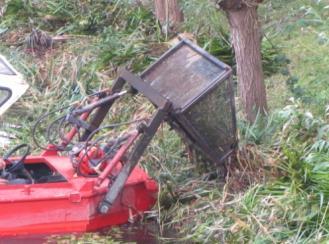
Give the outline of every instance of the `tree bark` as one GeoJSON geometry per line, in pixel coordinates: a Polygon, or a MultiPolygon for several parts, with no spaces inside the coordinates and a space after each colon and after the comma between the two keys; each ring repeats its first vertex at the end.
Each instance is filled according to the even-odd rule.
{"type": "Polygon", "coordinates": [[[155,15],[158,21],[160,22],[161,26],[166,28],[166,29],[168,33],[170,29],[175,29],[183,20],[184,19],[183,14],[179,6],[178,0],[154,0],[155,11],[155,15]]]}
{"type": "Polygon", "coordinates": [[[257,5],[262,0],[249,0],[250,4],[245,3],[249,1],[233,0],[225,0],[220,3],[220,7],[226,12],[229,21],[233,45],[237,66],[238,87],[242,108],[244,109],[247,120],[254,123],[257,113],[265,114],[267,111],[266,88],[265,88],[263,71],[261,53],[261,35],[260,24],[258,20],[257,5]]]}

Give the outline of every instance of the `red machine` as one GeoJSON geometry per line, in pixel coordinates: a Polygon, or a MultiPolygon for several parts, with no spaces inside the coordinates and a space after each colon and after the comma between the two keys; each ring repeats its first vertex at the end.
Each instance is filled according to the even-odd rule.
{"type": "MultiPolygon", "coordinates": [[[[76,104],[41,116],[33,129],[33,137],[37,145],[45,151],[39,156],[29,156],[30,146],[26,144],[19,145],[4,155],[2,160],[6,163],[6,167],[0,171],[0,236],[79,232],[98,230],[108,226],[126,223],[142,216],[144,212],[151,209],[156,202],[158,189],[157,183],[152,179],[137,164],[145,149],[156,132],[165,115],[165,109],[169,108],[169,103],[163,98],[163,107],[159,108],[152,118],[144,120],[137,120],[126,123],[116,124],[100,127],[101,123],[109,111],[115,100],[127,94],[122,88],[126,81],[124,77],[120,76],[114,85],[112,90],[107,90],[91,95],[82,103],[76,104]],[[45,149],[35,137],[39,127],[45,123],[45,119],[54,114],[60,114],[50,123],[44,131],[49,144],[45,149]],[[101,135],[105,129],[110,130],[126,124],[137,124],[137,126],[129,126],[129,131],[124,131],[115,137],[101,135]],[[17,153],[24,156],[13,157],[17,153]]],[[[128,71],[122,72],[131,75],[128,71]]]]}
{"type": "MultiPolygon", "coordinates": [[[[143,212],[150,209],[156,201],[157,193],[157,184],[142,170],[138,167],[136,167],[126,182],[120,195],[113,205],[110,211],[105,214],[99,213],[98,207],[108,190],[109,179],[105,180],[98,186],[98,178],[88,178],[77,175],[68,157],[62,157],[54,153],[46,153],[41,156],[30,156],[25,159],[25,166],[26,170],[35,172],[35,175],[42,174],[34,184],[18,184],[0,185],[0,238],[4,236],[77,232],[81,232],[98,230],[113,225],[122,224],[141,216],[143,212]]],[[[118,172],[120,168],[113,170],[118,172]]]]}
{"type": "Polygon", "coordinates": [[[35,144],[45,151],[39,156],[29,156],[30,147],[24,143],[11,150],[3,158],[7,166],[0,171],[0,236],[12,235],[91,231],[114,225],[125,223],[136,218],[152,207],[157,200],[158,185],[137,164],[162,122],[166,121],[174,129],[191,145],[216,165],[217,170],[221,166],[225,169],[223,162],[234,150],[237,144],[234,99],[231,76],[232,69],[187,40],[182,40],[139,76],[135,75],[124,69],[119,71],[119,76],[111,90],[105,90],[89,96],[82,102],[45,114],[38,119],[32,131],[35,144]],[[142,94],[156,107],[155,113],[149,118],[101,126],[115,101],[121,97],[138,92],[142,94]],[[42,131],[49,144],[43,148],[36,139],[42,131]],[[119,133],[112,133],[116,128],[125,125],[130,125],[119,133]],[[46,122],[49,117],[53,118],[51,122],[46,122]],[[122,90],[126,85],[130,87],[126,90],[122,90]],[[12,157],[19,152],[20,157],[12,157]]]}

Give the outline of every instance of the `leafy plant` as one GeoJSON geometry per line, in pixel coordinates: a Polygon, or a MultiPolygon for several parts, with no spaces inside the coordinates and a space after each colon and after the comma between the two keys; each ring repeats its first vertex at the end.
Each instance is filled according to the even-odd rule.
{"type": "Polygon", "coordinates": [[[37,14],[37,10],[32,2],[33,1],[25,0],[9,0],[4,7],[4,11],[1,23],[1,26],[12,27],[17,26],[23,23],[28,23],[31,17],[37,14]]]}

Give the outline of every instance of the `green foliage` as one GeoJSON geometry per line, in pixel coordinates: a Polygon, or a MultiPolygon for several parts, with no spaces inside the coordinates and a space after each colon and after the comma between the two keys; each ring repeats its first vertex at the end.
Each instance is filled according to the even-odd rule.
{"type": "Polygon", "coordinates": [[[267,21],[266,26],[267,35],[275,38],[275,43],[284,43],[285,47],[281,47],[291,61],[289,67],[288,77],[286,84],[291,94],[295,97],[299,99],[316,114],[320,114],[324,112],[325,108],[328,103],[329,91],[327,84],[328,70],[329,70],[327,54],[329,50],[328,35],[329,31],[328,26],[328,1],[320,0],[305,1],[304,0],[287,1],[268,1],[260,11],[264,16],[263,18],[267,21]]]}
{"type": "Polygon", "coordinates": [[[158,30],[157,25],[151,12],[139,6],[135,7],[125,5],[117,8],[117,11],[112,13],[112,14],[117,21],[110,26],[103,29],[98,47],[100,55],[99,58],[99,67],[103,67],[110,64],[110,66],[115,67],[125,64],[135,71],[141,71],[151,62],[152,58],[151,51],[152,53],[152,43],[158,41],[157,32],[158,30]]]}
{"type": "Polygon", "coordinates": [[[276,139],[277,133],[278,128],[282,125],[283,121],[281,117],[278,113],[274,113],[267,116],[265,116],[258,114],[254,122],[251,125],[248,121],[240,120],[239,119],[238,124],[240,139],[240,144],[243,145],[252,143],[252,144],[268,146],[274,144],[276,139]]]}
{"type": "MultiPolygon", "coordinates": [[[[265,38],[262,43],[262,58],[264,73],[265,76],[268,77],[272,76],[274,74],[280,73],[284,75],[289,75],[288,65],[290,61],[283,53],[281,49],[275,46],[269,41],[265,38]]],[[[234,53],[231,45],[224,39],[205,34],[198,37],[198,44],[202,46],[206,50],[213,55],[218,58],[225,63],[229,65],[234,68],[236,67],[236,63],[234,57],[234,53]]],[[[224,35],[228,37],[228,33],[224,35]]]]}
{"type": "Polygon", "coordinates": [[[82,1],[70,1],[60,0],[56,0],[54,1],[46,1],[44,2],[46,10],[49,14],[52,14],[65,19],[70,19],[72,20],[75,16],[77,12],[77,11],[81,9],[81,7],[76,7],[80,5],[82,1]]]}
{"type": "Polygon", "coordinates": [[[92,34],[101,31],[106,26],[111,24],[112,19],[111,12],[113,9],[118,7],[116,3],[109,3],[109,1],[101,0],[103,1],[78,1],[57,0],[53,1],[45,1],[44,4],[45,6],[43,11],[47,14],[56,17],[61,21],[66,22],[66,25],[56,31],[59,33],[67,32],[67,31],[75,33],[87,33],[92,34]]]}
{"type": "MultiPolygon", "coordinates": [[[[214,6],[213,2],[206,0],[190,0],[188,1],[183,1],[183,4],[185,17],[184,30],[193,33],[197,39],[199,45],[201,46],[213,55],[234,68],[237,67],[234,58],[234,53],[231,44],[230,45],[229,29],[226,16],[214,6]],[[196,19],[195,16],[199,16],[196,19]]],[[[272,75],[280,72],[288,76],[288,68],[289,60],[279,47],[274,45],[268,38],[263,38],[262,47],[262,56],[264,72],[265,76],[269,77],[272,75]]]]}
{"type": "Polygon", "coordinates": [[[7,26],[15,27],[20,25],[23,23],[28,23],[30,19],[32,16],[37,14],[35,7],[32,3],[32,1],[26,0],[28,1],[22,0],[11,0],[5,5],[7,6],[4,6],[5,10],[3,18],[0,24],[2,27],[7,26]]]}
{"type": "MultiPolygon", "coordinates": [[[[261,174],[263,170],[270,175],[266,180],[245,186],[244,190],[232,193],[228,190],[229,185],[212,178],[213,172],[202,175],[198,173],[195,165],[189,164],[186,149],[177,135],[166,126],[161,129],[144,156],[142,164],[160,183],[159,205],[157,209],[162,227],[172,226],[181,230],[184,242],[208,243],[220,241],[224,243],[304,243],[311,242],[318,243],[328,240],[329,226],[328,216],[329,200],[329,141],[328,106],[329,89],[327,84],[329,68],[327,64],[329,48],[328,37],[328,2],[323,0],[267,1],[260,8],[265,34],[262,44],[264,71],[267,78],[269,94],[279,101],[280,94],[276,88],[281,85],[288,94],[297,97],[287,107],[277,108],[265,117],[258,116],[254,124],[250,124],[239,119],[240,150],[253,146],[252,163],[258,167],[264,167],[256,160],[259,155],[265,161],[264,168],[255,170],[254,175],[261,174]]],[[[30,92],[8,114],[7,121],[23,125],[20,130],[9,131],[18,136],[19,141],[30,142],[30,125],[43,112],[74,101],[95,90],[109,86],[109,79],[115,78],[117,66],[125,65],[135,72],[142,70],[169,47],[154,18],[151,10],[126,0],[104,1],[76,1],[58,0],[35,1],[9,0],[0,26],[15,32],[16,28],[41,27],[56,34],[80,34],[53,51],[52,56],[43,59],[22,51],[22,47],[8,48],[5,38],[0,45],[0,49],[24,75],[31,86],[30,92]]],[[[182,1],[186,20],[180,31],[192,32],[196,36],[198,43],[215,56],[234,67],[235,63],[229,39],[226,17],[214,8],[209,0],[182,1]]],[[[123,100],[121,105],[107,120],[112,121],[124,121],[141,106],[143,112],[152,111],[152,106],[138,95],[133,101],[123,100]]],[[[244,168],[235,182],[246,177],[244,168]]],[[[280,104],[288,104],[283,99],[280,104]]],[[[94,237],[87,236],[88,241],[94,237]]]]}
{"type": "MultiPolygon", "coordinates": [[[[197,220],[191,222],[184,231],[191,234],[186,238],[198,242],[221,240],[230,243],[265,243],[288,242],[307,243],[311,240],[317,242],[328,240],[329,236],[328,210],[329,202],[329,163],[328,130],[329,126],[325,115],[321,117],[314,117],[301,103],[293,101],[291,105],[273,113],[269,119],[260,118],[252,125],[247,126],[241,136],[247,142],[259,142],[261,147],[266,147],[268,152],[271,148],[277,152],[276,166],[279,170],[279,176],[275,180],[249,187],[247,191],[233,195],[227,203],[222,199],[226,197],[225,190],[210,200],[211,194],[209,193],[200,198],[193,204],[189,205],[185,212],[197,211],[197,220]],[[195,205],[211,202],[210,206],[200,213],[195,205]],[[264,140],[269,137],[276,140],[264,140]]],[[[185,219],[181,215],[175,218],[185,219]]]]}

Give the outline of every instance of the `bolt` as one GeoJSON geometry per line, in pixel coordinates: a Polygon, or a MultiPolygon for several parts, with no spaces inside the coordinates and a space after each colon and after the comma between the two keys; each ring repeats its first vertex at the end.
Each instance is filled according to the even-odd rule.
{"type": "Polygon", "coordinates": [[[100,207],[100,211],[102,214],[106,214],[109,210],[109,208],[110,208],[108,204],[102,203],[100,207]]]}

